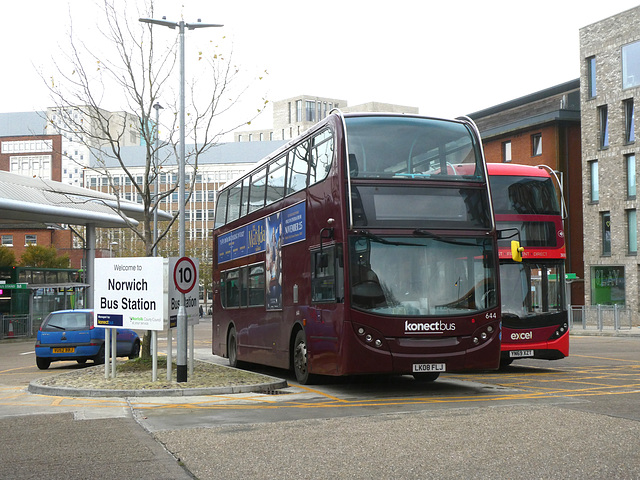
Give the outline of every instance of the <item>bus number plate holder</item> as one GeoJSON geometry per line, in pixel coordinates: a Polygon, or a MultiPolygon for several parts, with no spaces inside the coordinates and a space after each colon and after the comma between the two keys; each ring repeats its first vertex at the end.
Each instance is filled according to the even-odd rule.
{"type": "Polygon", "coordinates": [[[442,363],[438,363],[436,364],[413,364],[412,369],[413,373],[432,372],[446,372],[446,364],[442,363]]]}
{"type": "Polygon", "coordinates": [[[532,350],[519,350],[515,351],[510,351],[510,358],[518,358],[533,357],[534,355],[534,351],[532,350]]]}

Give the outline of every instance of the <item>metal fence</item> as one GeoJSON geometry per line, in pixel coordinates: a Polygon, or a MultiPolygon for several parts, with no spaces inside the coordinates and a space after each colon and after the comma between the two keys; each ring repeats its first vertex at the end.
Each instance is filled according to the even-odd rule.
{"type": "Polygon", "coordinates": [[[0,339],[27,337],[33,337],[33,326],[30,315],[5,315],[1,317],[0,339]]]}
{"type": "Polygon", "coordinates": [[[585,305],[581,306],[569,306],[569,323],[570,329],[576,331],[581,329],[586,330],[596,330],[600,331],[607,330],[613,330],[617,331],[624,330],[631,330],[633,327],[633,317],[631,309],[618,305],[585,305]]]}

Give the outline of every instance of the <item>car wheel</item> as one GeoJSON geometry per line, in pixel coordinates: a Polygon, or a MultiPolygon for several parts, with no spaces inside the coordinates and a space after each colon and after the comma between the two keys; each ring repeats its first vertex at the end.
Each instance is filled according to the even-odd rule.
{"type": "Polygon", "coordinates": [[[140,353],[140,342],[136,340],[133,345],[132,348],[131,352],[128,357],[130,359],[134,359],[139,357],[140,353]]]}
{"type": "Polygon", "coordinates": [[[36,363],[38,368],[42,370],[44,370],[48,369],[51,363],[51,360],[46,358],[40,357],[36,357],[36,363]]]}
{"type": "Polygon", "coordinates": [[[105,362],[105,348],[103,344],[100,349],[98,353],[94,358],[93,360],[95,364],[104,364],[105,362]]]}
{"type": "Polygon", "coordinates": [[[229,365],[234,368],[238,367],[237,344],[237,337],[235,328],[231,327],[228,335],[227,344],[227,353],[229,361],[229,365]]]}

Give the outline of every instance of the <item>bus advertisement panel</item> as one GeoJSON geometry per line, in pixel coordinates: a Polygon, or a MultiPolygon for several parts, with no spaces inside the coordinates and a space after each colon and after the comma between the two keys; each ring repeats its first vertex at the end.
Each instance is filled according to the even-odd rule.
{"type": "Polygon", "coordinates": [[[499,240],[499,249],[503,330],[501,363],[505,366],[517,359],[534,358],[553,360],[566,357],[569,353],[568,317],[565,296],[565,272],[564,265],[566,254],[562,212],[558,199],[562,194],[556,190],[553,178],[546,168],[513,164],[490,164],[486,165],[489,173],[497,227],[505,240],[499,240]],[[516,234],[523,249],[521,262],[513,261],[509,241],[516,234]]]}
{"type": "Polygon", "coordinates": [[[407,374],[421,380],[435,380],[440,373],[498,368],[500,352],[500,314],[497,241],[483,153],[476,126],[468,119],[448,120],[394,114],[346,114],[335,111],[311,129],[273,153],[243,177],[222,189],[217,198],[214,237],[215,258],[214,271],[213,354],[228,357],[231,365],[246,362],[294,369],[298,382],[309,383],[315,375],[407,374]]]}

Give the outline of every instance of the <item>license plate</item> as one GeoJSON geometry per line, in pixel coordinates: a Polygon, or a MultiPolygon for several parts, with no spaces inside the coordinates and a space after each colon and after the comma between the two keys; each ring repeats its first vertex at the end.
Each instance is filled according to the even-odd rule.
{"type": "Polygon", "coordinates": [[[56,348],[52,348],[52,353],[74,353],[75,351],[75,347],[60,347],[56,348]]]}
{"type": "Polygon", "coordinates": [[[534,351],[532,350],[520,350],[516,351],[510,351],[510,355],[509,353],[510,358],[514,358],[533,357],[534,355],[534,351]]]}
{"type": "Polygon", "coordinates": [[[412,368],[413,373],[430,372],[444,372],[446,369],[446,364],[442,363],[436,364],[413,364],[413,370],[412,368]]]}

